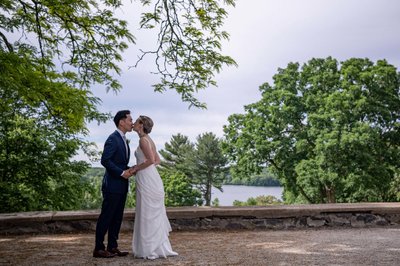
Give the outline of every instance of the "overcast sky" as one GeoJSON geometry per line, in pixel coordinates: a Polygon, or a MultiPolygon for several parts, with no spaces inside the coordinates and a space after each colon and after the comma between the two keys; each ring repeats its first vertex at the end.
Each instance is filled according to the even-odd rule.
{"type": "MultiPolygon", "coordinates": [[[[224,67],[223,71],[215,76],[219,87],[210,87],[196,96],[208,105],[208,110],[188,109],[188,104],[181,102],[180,96],[174,92],[154,93],[151,85],[157,82],[157,77],[149,72],[155,69],[150,58],[135,68],[127,68],[134,64],[139,50],[154,47],[154,33],[137,31],[139,19],[135,11],[139,6],[138,1],[128,4],[118,15],[132,23],[131,28],[137,39],[137,44],[132,46],[124,55],[125,62],[121,65],[123,73],[119,79],[124,88],[117,94],[111,92],[106,93],[103,87],[95,87],[92,92],[103,100],[99,110],[114,113],[122,109],[130,109],[134,118],[143,115],[151,116],[155,123],[151,136],[160,150],[173,135],[180,133],[187,136],[194,142],[198,135],[207,132],[213,132],[219,137],[223,137],[223,125],[227,124],[228,115],[243,112],[243,106],[260,100],[259,86],[265,82],[272,83],[272,76],[276,73],[278,68],[285,68],[289,62],[297,62],[301,64],[313,58],[324,58],[331,56],[341,61],[354,57],[370,59],[374,62],[379,59],[385,59],[399,69],[400,63],[400,0],[304,0],[300,1],[290,0],[238,0],[235,8],[228,8],[229,15],[223,28],[230,34],[230,42],[224,42],[222,53],[234,57],[239,67],[224,67]]],[[[100,151],[109,134],[115,130],[115,125],[111,122],[99,126],[94,123],[89,125],[90,133],[87,139],[96,143],[100,151]]],[[[126,135],[131,141],[131,149],[135,149],[138,143],[137,134],[133,132],[126,135]]]]}

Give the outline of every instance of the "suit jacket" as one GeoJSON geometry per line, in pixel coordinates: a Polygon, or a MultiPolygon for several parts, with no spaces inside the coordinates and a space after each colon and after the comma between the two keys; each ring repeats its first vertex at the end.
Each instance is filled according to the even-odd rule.
{"type": "Polygon", "coordinates": [[[101,159],[101,164],[106,168],[105,172],[102,185],[102,192],[117,193],[122,194],[128,192],[129,181],[121,176],[123,171],[129,168],[128,165],[130,154],[130,150],[128,144],[128,157],[126,154],[126,150],[124,142],[119,132],[115,131],[109,136],[104,145],[103,153],[101,159]]]}

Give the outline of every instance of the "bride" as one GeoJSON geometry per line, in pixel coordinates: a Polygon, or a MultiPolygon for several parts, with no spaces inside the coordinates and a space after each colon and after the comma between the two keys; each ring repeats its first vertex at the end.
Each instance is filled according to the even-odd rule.
{"type": "Polygon", "coordinates": [[[161,257],[174,256],[179,254],[174,252],[168,239],[169,233],[172,229],[168,220],[164,203],[164,187],[160,176],[155,166],[160,163],[160,158],[156,150],[156,146],[148,134],[151,132],[153,125],[152,119],[146,116],[140,116],[133,125],[133,130],[137,132],[139,136],[139,146],[135,152],[135,156],[137,160],[137,165],[131,170],[136,174],[135,178],[136,184],[136,204],[132,247],[134,256],[139,258],[154,259],[161,257]]]}

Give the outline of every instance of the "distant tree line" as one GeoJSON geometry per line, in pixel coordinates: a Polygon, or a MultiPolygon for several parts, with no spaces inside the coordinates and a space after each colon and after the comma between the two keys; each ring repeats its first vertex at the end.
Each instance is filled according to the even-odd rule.
{"type": "Polygon", "coordinates": [[[237,185],[258,186],[281,186],[279,180],[273,174],[269,172],[267,168],[264,168],[260,174],[254,174],[247,178],[245,178],[238,176],[233,177],[233,175],[232,174],[228,174],[225,179],[224,184],[231,185],[237,185]]]}

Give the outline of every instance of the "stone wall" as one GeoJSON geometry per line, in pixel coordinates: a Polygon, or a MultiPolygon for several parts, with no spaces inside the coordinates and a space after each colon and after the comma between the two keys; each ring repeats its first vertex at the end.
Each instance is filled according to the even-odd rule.
{"type": "MultiPolygon", "coordinates": [[[[327,204],[305,205],[280,205],[260,207],[189,207],[167,208],[167,213],[173,230],[236,230],[240,229],[263,230],[271,230],[305,228],[352,227],[400,226],[400,203],[358,203],[356,204],[327,204]]],[[[33,212],[0,214],[0,234],[51,233],[89,231],[94,231],[99,213],[99,210],[85,211],[43,212],[33,212]]],[[[134,209],[126,209],[121,230],[132,231],[135,213],[134,209]]]]}

